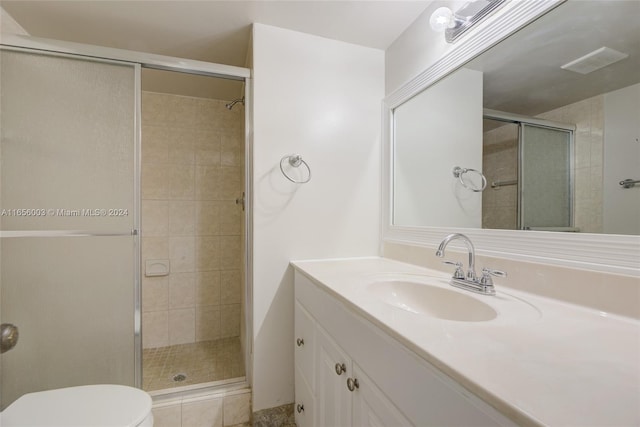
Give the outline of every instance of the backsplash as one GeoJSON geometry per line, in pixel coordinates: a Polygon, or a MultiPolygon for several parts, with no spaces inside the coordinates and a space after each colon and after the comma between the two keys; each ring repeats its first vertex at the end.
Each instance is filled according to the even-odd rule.
{"type": "MultiPolygon", "coordinates": [[[[636,277],[566,267],[483,256],[476,256],[476,270],[486,267],[507,272],[507,278],[494,278],[497,291],[502,287],[508,287],[522,291],[579,305],[609,313],[640,319],[640,278],[636,277]]],[[[417,246],[386,242],[383,247],[383,257],[440,271],[450,271],[449,267],[442,264],[442,259],[435,256],[435,248],[417,246]]],[[[466,265],[467,253],[447,250],[447,258],[462,262],[466,265]]]]}

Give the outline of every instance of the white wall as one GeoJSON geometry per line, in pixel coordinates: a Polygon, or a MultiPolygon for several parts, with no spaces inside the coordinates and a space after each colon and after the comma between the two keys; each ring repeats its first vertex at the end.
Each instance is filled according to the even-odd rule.
{"type": "MultiPolygon", "coordinates": [[[[394,110],[395,129],[394,172],[394,201],[393,224],[405,226],[440,226],[480,228],[482,220],[482,193],[470,191],[462,186],[458,178],[453,177],[453,166],[482,170],[482,121],[483,99],[482,72],[463,68],[437,83],[394,110]]],[[[482,182],[478,174],[471,172],[462,176],[465,182],[477,188],[481,187],[482,182]]]]}
{"type": "Polygon", "coordinates": [[[455,10],[466,3],[466,0],[444,0],[442,1],[435,1],[427,7],[423,13],[388,47],[385,53],[385,93],[389,94],[396,90],[426,69],[451,49],[454,45],[446,42],[444,34],[433,31],[430,26],[429,21],[431,14],[439,7],[445,6],[455,10]]]}
{"type": "Polygon", "coordinates": [[[253,31],[254,134],[253,139],[254,230],[253,249],[253,411],[290,403],[294,401],[293,342],[293,273],[288,264],[291,259],[377,255],[379,240],[380,134],[381,100],[384,95],[384,51],[377,50],[255,23],[253,31]],[[281,156],[298,152],[310,166],[313,174],[310,183],[299,185],[288,182],[278,169],[281,156]]]}
{"type": "Polygon", "coordinates": [[[620,181],[628,178],[640,181],[640,83],[604,95],[604,144],[603,187],[604,191],[603,204],[603,232],[610,234],[631,234],[640,235],[640,184],[628,189],[624,189],[619,185],[620,181]]]}

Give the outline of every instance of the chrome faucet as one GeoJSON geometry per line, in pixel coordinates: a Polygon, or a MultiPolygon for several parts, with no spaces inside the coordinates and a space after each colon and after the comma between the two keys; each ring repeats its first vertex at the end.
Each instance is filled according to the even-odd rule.
{"type": "Polygon", "coordinates": [[[468,268],[466,274],[463,272],[461,263],[446,261],[443,263],[455,265],[456,269],[450,283],[454,286],[474,292],[489,295],[495,295],[495,290],[491,276],[506,277],[506,273],[501,271],[485,268],[482,269],[482,275],[479,280],[475,272],[475,249],[473,244],[469,238],[463,234],[455,233],[447,236],[440,244],[435,255],[441,258],[445,256],[445,249],[450,242],[454,240],[460,240],[466,245],[468,252],[468,268]]]}
{"type": "Polygon", "coordinates": [[[465,244],[468,250],[468,269],[466,275],[467,280],[476,281],[475,264],[475,249],[473,244],[469,238],[465,235],[459,233],[455,233],[447,236],[445,238],[440,244],[436,252],[436,256],[441,257],[441,258],[445,256],[445,249],[450,242],[454,240],[462,240],[465,244]]]}

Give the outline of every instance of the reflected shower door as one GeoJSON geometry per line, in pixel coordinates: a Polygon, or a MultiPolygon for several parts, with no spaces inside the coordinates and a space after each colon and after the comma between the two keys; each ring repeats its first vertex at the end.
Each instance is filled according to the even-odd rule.
{"type": "Polygon", "coordinates": [[[139,323],[136,319],[138,255],[137,218],[137,153],[136,120],[139,67],[135,65],[7,50],[0,51],[0,126],[1,134],[0,157],[0,224],[1,228],[0,273],[1,321],[19,327],[18,345],[1,356],[2,409],[27,392],[94,383],[110,383],[132,385],[136,383],[136,344],[139,340],[139,323]]]}
{"type": "Polygon", "coordinates": [[[572,132],[567,130],[537,126],[529,124],[521,123],[520,147],[519,190],[519,229],[559,230],[573,226],[572,205],[572,132]]]}

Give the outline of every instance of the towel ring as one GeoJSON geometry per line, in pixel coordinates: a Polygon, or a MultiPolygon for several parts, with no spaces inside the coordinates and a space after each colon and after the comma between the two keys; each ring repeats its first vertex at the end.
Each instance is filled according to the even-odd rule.
{"type": "Polygon", "coordinates": [[[487,180],[485,176],[479,171],[471,168],[462,168],[458,166],[455,166],[452,172],[453,172],[454,177],[458,178],[462,186],[474,192],[482,192],[486,188],[487,184],[487,180]],[[482,180],[482,184],[481,188],[470,186],[465,183],[462,176],[468,172],[475,172],[480,176],[482,180]]]}
{"type": "Polygon", "coordinates": [[[284,176],[290,181],[297,184],[303,184],[309,182],[311,178],[311,171],[309,165],[304,161],[300,155],[296,154],[286,155],[281,159],[280,164],[280,169],[284,176]],[[304,165],[307,170],[307,178],[302,180],[297,180],[293,178],[286,173],[284,169],[284,164],[286,160],[291,167],[297,168],[301,165],[304,165]]]}

